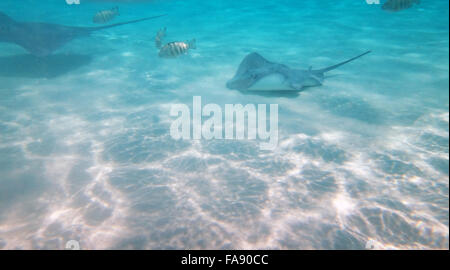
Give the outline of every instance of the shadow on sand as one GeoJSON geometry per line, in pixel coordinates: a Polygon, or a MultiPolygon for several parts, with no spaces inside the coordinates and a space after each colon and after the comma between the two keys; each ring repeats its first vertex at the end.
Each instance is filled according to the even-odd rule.
{"type": "Polygon", "coordinates": [[[43,78],[55,78],[65,74],[90,63],[93,57],[87,55],[69,54],[60,54],[43,57],[37,57],[30,54],[24,54],[22,55],[16,55],[0,57],[0,76],[7,77],[43,78]]]}
{"type": "Polygon", "coordinates": [[[285,91],[279,90],[281,91],[276,90],[270,91],[263,91],[245,90],[236,90],[245,95],[254,95],[266,97],[271,97],[278,98],[276,97],[291,98],[295,98],[299,96],[300,96],[301,91],[285,91]]]}

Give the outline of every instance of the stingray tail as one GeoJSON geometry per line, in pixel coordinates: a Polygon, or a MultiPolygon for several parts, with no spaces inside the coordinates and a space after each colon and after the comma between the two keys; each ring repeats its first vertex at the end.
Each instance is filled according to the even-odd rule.
{"type": "Polygon", "coordinates": [[[371,52],[370,50],[366,52],[350,59],[346,61],[340,63],[323,69],[318,70],[318,72],[323,73],[324,73],[337,68],[341,66],[357,59],[371,52]]]}
{"type": "Polygon", "coordinates": [[[163,14],[161,15],[160,15],[144,18],[130,21],[119,23],[108,25],[107,26],[91,27],[88,29],[91,31],[95,31],[104,29],[111,28],[123,25],[135,23],[148,20],[154,19],[165,16],[168,14],[163,14]]]}

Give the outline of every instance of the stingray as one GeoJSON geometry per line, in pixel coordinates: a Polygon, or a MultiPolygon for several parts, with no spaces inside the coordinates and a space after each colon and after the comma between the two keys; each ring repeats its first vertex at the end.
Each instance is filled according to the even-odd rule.
{"type": "Polygon", "coordinates": [[[267,60],[258,53],[251,53],[246,56],[241,63],[234,77],[225,84],[229,89],[233,89],[243,91],[267,92],[278,91],[285,91],[298,92],[304,90],[306,87],[321,86],[325,78],[325,73],[341,66],[365,55],[372,51],[368,51],[364,53],[348,60],[326,68],[313,70],[311,66],[308,70],[292,69],[285,65],[271,62],[267,60]]]}
{"type": "Polygon", "coordinates": [[[49,55],[66,44],[74,39],[90,35],[92,32],[127,24],[135,23],[164,16],[166,15],[161,15],[130,21],[105,26],[95,27],[75,27],[49,23],[33,22],[17,22],[5,14],[0,11],[0,42],[14,43],[22,47],[32,54],[41,57],[49,55]]]}

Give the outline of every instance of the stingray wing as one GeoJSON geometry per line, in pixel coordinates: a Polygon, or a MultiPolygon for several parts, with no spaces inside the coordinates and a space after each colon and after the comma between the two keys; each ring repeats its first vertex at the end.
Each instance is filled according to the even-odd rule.
{"type": "Polygon", "coordinates": [[[71,27],[54,24],[42,23],[21,23],[16,30],[14,42],[24,48],[32,54],[38,56],[47,56],[63,46],[75,38],[89,34],[91,32],[82,28],[76,27],[71,27]]]}
{"type": "Polygon", "coordinates": [[[260,55],[258,53],[254,52],[247,55],[242,61],[239,66],[235,76],[239,76],[244,74],[251,70],[259,69],[272,64],[271,62],[270,62],[260,55]]]}
{"type": "Polygon", "coordinates": [[[232,79],[227,82],[227,87],[231,89],[244,90],[249,88],[256,82],[262,78],[269,75],[277,72],[276,68],[278,65],[270,62],[263,57],[257,53],[251,53],[246,56],[240,64],[237,71],[235,75],[232,79]]]}

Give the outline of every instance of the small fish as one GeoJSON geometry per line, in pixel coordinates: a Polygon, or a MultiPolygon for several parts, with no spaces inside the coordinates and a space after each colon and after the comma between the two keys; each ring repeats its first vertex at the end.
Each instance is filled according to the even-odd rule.
{"type": "Polygon", "coordinates": [[[179,56],[183,54],[186,54],[189,49],[196,49],[196,40],[194,39],[190,41],[180,42],[171,42],[162,47],[159,53],[159,57],[166,58],[174,58],[179,56]]]}
{"type": "Polygon", "coordinates": [[[390,11],[394,11],[394,12],[410,8],[415,4],[420,4],[420,0],[388,0],[383,4],[382,9],[385,10],[390,11]]]}
{"type": "Polygon", "coordinates": [[[93,18],[93,22],[99,24],[103,24],[108,22],[112,20],[117,16],[121,14],[119,14],[119,9],[118,7],[114,7],[114,8],[106,10],[103,10],[96,13],[93,18]]]}
{"type": "Polygon", "coordinates": [[[155,39],[155,44],[158,49],[160,49],[162,45],[162,39],[165,37],[166,33],[166,27],[162,28],[157,32],[155,39]]]}

